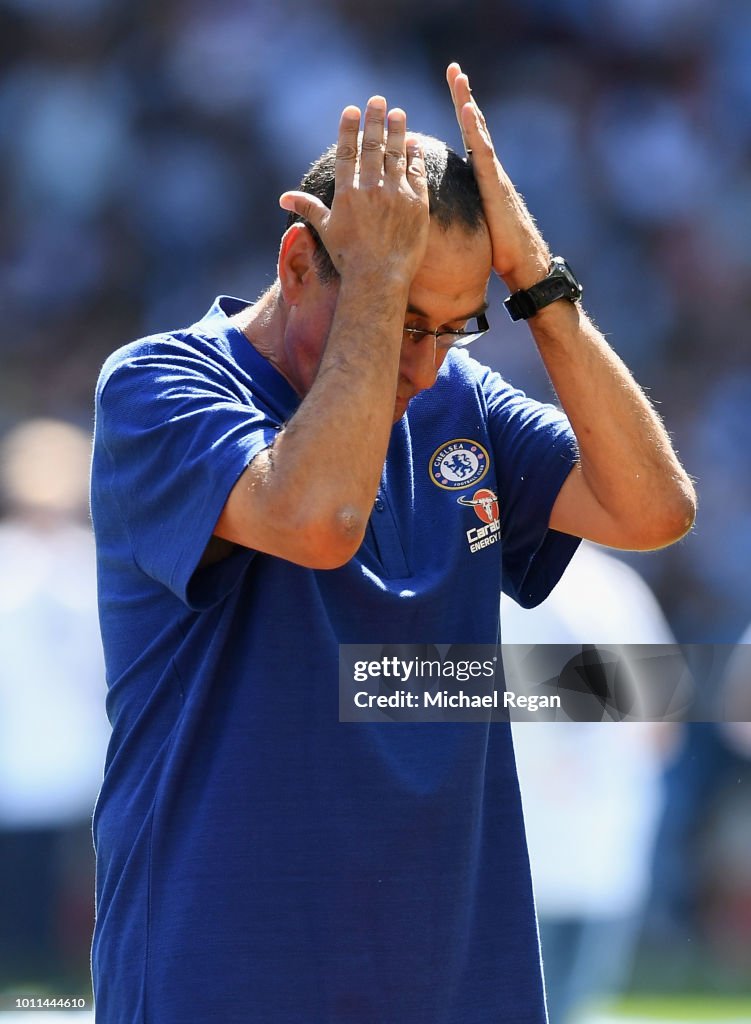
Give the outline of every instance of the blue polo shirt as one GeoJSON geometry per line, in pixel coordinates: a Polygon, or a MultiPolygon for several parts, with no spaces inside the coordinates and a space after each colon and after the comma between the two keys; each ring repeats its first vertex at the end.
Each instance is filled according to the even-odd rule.
{"type": "Polygon", "coordinates": [[[181,1024],[210,1020],[233,1024],[541,1024],[545,1019],[535,918],[513,752],[507,724],[338,722],[338,645],[342,643],[496,643],[500,588],[528,607],[542,600],[553,587],[579,542],[546,528],[551,506],[576,457],[570,427],[558,410],[532,401],[463,353],[449,353],[434,387],[415,398],[393,432],[381,484],[362,548],[338,570],[313,570],[242,547],[214,567],[196,568],[230,491],[249,461],[270,443],[300,402],[290,386],[227,319],[247,303],[223,297],[191,328],[134,342],[108,358],[98,383],[91,502],[98,551],[99,595],[112,736],[93,826],[97,858],[97,917],[92,959],[97,1019],[108,1024],[181,1024]]]}

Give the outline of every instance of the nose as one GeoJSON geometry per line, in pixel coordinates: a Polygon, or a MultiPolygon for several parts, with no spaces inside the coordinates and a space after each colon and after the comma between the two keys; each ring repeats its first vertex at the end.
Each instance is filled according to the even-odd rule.
{"type": "Polygon", "coordinates": [[[400,364],[400,376],[409,382],[415,394],[432,386],[435,382],[442,360],[436,352],[436,342],[435,335],[426,333],[423,337],[416,341],[409,337],[405,338],[402,346],[400,364]]]}

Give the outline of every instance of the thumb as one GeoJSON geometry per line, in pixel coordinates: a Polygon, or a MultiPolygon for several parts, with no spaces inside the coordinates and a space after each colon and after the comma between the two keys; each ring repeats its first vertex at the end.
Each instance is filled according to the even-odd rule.
{"type": "Polygon", "coordinates": [[[279,204],[282,209],[298,215],[310,224],[318,231],[324,226],[330,212],[323,202],[316,197],[304,192],[289,191],[282,194],[279,199],[279,204]]]}
{"type": "Polygon", "coordinates": [[[407,174],[414,191],[424,202],[428,202],[428,189],[423,148],[419,138],[413,134],[409,133],[406,140],[407,158],[407,174]]]}

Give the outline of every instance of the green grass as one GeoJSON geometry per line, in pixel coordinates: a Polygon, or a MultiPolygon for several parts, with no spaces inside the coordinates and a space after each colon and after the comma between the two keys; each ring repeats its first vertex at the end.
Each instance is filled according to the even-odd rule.
{"type": "Polygon", "coordinates": [[[725,997],[718,995],[707,994],[684,996],[634,996],[622,999],[608,1007],[608,1011],[616,1018],[621,1015],[625,1017],[643,1017],[647,1021],[673,1020],[682,1022],[731,1021],[751,1022],[751,998],[735,997],[725,997]]]}

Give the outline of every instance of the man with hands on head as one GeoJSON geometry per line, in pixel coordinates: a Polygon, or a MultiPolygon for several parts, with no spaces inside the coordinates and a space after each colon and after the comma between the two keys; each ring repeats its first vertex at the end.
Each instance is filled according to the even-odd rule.
{"type": "Polygon", "coordinates": [[[222,297],[196,325],[129,344],[108,358],[98,384],[91,502],[99,557],[99,596],[113,734],[94,824],[97,859],[97,920],[92,959],[97,1014],[108,1022],[393,1022],[408,1024],[544,1024],[545,1015],[533,903],[510,733],[506,724],[339,724],[337,683],[339,643],[496,643],[500,589],[527,606],[540,602],[555,585],[582,536],[618,547],[653,548],[680,538],[693,521],[694,493],[656,416],[626,369],[578,307],[579,285],[564,261],[555,262],[498,160],[465,75],[452,63],[448,80],[471,165],[434,139],[408,133],[405,113],[377,97],[342,112],[338,142],[280,202],[292,220],[281,241],[276,282],[256,303],[222,297]],[[486,327],[486,290],[491,267],[509,284],[511,313],[528,321],[566,413],[528,399],[461,350],[486,327]]]}

